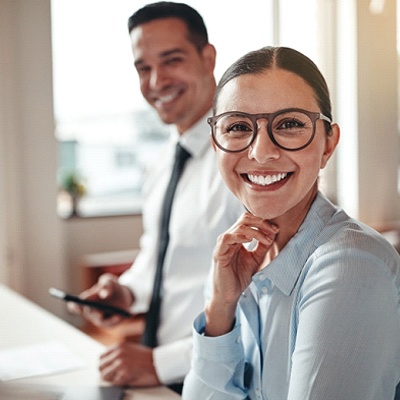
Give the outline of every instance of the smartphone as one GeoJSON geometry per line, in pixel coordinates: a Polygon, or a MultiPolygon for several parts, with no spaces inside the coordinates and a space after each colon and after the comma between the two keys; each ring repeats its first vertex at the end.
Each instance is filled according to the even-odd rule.
{"type": "Polygon", "coordinates": [[[96,301],[88,300],[80,298],[77,296],[69,294],[61,290],[54,288],[50,288],[49,292],[52,296],[60,299],[67,302],[74,302],[78,304],[88,306],[99,310],[104,312],[106,316],[110,316],[116,314],[126,318],[132,317],[132,314],[125,310],[121,308],[110,305],[96,301]]]}

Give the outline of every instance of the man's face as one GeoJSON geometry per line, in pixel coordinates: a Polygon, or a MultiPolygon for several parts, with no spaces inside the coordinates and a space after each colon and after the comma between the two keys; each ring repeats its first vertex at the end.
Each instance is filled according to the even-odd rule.
{"type": "Polygon", "coordinates": [[[157,112],[162,120],[168,124],[175,124],[181,134],[189,128],[203,116],[211,106],[215,88],[213,73],[215,61],[215,55],[214,48],[208,44],[201,52],[189,41],[187,28],[184,22],[176,18],[165,18],[156,20],[140,25],[132,30],[131,37],[134,60],[139,76],[141,92],[146,100],[157,112]]]}

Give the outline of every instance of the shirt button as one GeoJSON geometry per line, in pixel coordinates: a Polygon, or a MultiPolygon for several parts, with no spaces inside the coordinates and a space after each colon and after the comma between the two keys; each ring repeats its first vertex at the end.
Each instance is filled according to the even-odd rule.
{"type": "Polygon", "coordinates": [[[241,336],[238,336],[236,339],[236,343],[241,343],[241,336]]]}
{"type": "Polygon", "coordinates": [[[264,286],[261,288],[262,292],[262,293],[267,294],[268,292],[268,288],[265,286],[264,286]]]}
{"type": "Polygon", "coordinates": [[[266,278],[267,278],[265,274],[260,274],[259,276],[259,280],[262,281],[266,280],[266,278]]]}

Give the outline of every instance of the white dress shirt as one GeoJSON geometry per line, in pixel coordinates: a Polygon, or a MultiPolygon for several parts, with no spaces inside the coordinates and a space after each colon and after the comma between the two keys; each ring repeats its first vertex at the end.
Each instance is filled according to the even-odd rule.
{"type": "Polygon", "coordinates": [[[204,337],[205,317],[202,313],[195,323],[193,368],[185,380],[183,400],[244,400],[393,400],[395,388],[400,379],[400,258],[391,245],[376,232],[348,216],[319,193],[299,230],[275,259],[253,277],[252,282],[240,298],[235,328],[227,334],[217,337],[204,337]]]}
{"type": "Polygon", "coordinates": [[[157,374],[163,384],[181,382],[190,368],[192,345],[192,325],[194,319],[204,307],[204,287],[211,264],[213,250],[218,236],[233,224],[244,211],[243,207],[226,187],[221,178],[217,166],[216,157],[210,143],[209,130],[205,117],[180,137],[174,131],[167,145],[150,174],[144,187],[143,227],[144,231],[140,243],[140,251],[132,267],[120,277],[120,283],[129,287],[132,291],[136,300],[131,311],[139,313],[147,311],[150,303],[157,261],[157,252],[161,207],[172,169],[177,140],[192,156],[186,164],[176,190],[171,212],[170,227],[170,238],[163,269],[163,290],[158,337],[159,346],[154,349],[153,355],[157,374]]]}

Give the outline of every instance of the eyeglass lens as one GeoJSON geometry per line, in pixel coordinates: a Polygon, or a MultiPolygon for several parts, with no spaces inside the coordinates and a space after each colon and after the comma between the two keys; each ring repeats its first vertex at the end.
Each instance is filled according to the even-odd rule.
{"type": "MultiPolygon", "coordinates": [[[[310,116],[300,111],[287,111],[275,115],[268,123],[270,127],[270,133],[278,145],[286,149],[295,150],[307,145],[313,135],[314,125],[313,121],[310,116]]],[[[221,147],[229,151],[239,151],[243,150],[249,146],[255,137],[257,130],[257,122],[255,118],[251,118],[245,114],[237,113],[228,113],[217,120],[214,127],[214,138],[221,147]]]]}

